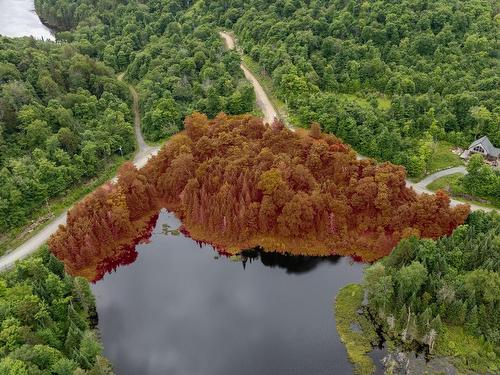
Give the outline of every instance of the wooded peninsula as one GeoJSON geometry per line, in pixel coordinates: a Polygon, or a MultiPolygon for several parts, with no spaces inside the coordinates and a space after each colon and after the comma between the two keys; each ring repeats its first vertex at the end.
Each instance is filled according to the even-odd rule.
{"type": "Polygon", "coordinates": [[[125,239],[136,238],[143,228],[140,223],[164,206],[182,219],[184,230],[197,240],[210,243],[222,251],[233,254],[245,249],[260,246],[269,251],[287,252],[298,255],[355,255],[366,261],[372,261],[388,254],[402,238],[413,236],[435,238],[449,234],[466,219],[470,209],[465,205],[450,207],[446,193],[440,192],[435,195],[418,195],[406,185],[404,169],[389,163],[377,164],[371,159],[357,160],[355,152],[333,135],[322,134],[318,124],[313,124],[310,131],[293,132],[277,121],[268,126],[252,115],[228,116],[222,113],[210,121],[205,115],[197,113],[186,118],[183,131],[169,140],[158,154],[141,171],[128,164],[119,171],[117,184],[109,183],[77,204],[69,213],[66,226],[62,226],[49,242],[51,249],[75,274],[114,254],[125,239]]]}

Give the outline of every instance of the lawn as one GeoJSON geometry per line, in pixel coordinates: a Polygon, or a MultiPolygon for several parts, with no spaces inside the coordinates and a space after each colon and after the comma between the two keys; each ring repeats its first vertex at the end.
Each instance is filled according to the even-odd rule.
{"type": "Polygon", "coordinates": [[[453,146],[449,143],[445,142],[437,142],[430,162],[428,167],[429,171],[428,175],[429,174],[445,169],[453,167],[465,165],[463,162],[458,155],[454,154],[451,150],[453,146]]]}
{"type": "Polygon", "coordinates": [[[440,189],[448,191],[451,191],[452,187],[457,185],[459,178],[465,176],[461,173],[457,173],[453,174],[450,174],[450,175],[439,178],[427,185],[426,188],[433,191],[436,191],[440,189]]]}

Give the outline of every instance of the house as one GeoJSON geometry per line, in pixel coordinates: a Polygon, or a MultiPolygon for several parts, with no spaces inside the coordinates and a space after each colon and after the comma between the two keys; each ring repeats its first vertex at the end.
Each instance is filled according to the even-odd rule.
{"type": "Polygon", "coordinates": [[[472,143],[471,144],[468,149],[463,152],[460,156],[463,159],[467,159],[471,154],[475,153],[479,153],[483,155],[486,159],[492,162],[497,162],[499,158],[500,154],[500,149],[495,147],[490,141],[487,136],[483,136],[472,143]]]}

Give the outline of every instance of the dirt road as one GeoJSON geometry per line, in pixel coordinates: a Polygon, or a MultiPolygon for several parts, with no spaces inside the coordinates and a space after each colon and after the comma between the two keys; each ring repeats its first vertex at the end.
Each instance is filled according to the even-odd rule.
{"type": "MultiPolygon", "coordinates": [[[[258,106],[261,110],[264,118],[264,122],[271,124],[275,118],[279,118],[277,112],[274,108],[266,93],[259,82],[249,69],[245,65],[244,63],[240,63],[240,68],[242,69],[247,80],[253,85],[256,96],[256,101],[258,106]]],[[[235,49],[235,41],[232,35],[225,32],[219,32],[220,36],[224,39],[227,49],[235,49]]]]}
{"type": "MultiPolygon", "coordinates": [[[[133,107],[132,107],[134,114],[134,129],[136,140],[138,147],[138,154],[146,151],[150,148],[144,140],[141,129],[141,119],[139,107],[139,96],[137,92],[133,86],[129,84],[129,89],[133,99],[133,107]]],[[[117,76],[118,80],[122,81],[125,73],[122,73],[117,76]]]]}

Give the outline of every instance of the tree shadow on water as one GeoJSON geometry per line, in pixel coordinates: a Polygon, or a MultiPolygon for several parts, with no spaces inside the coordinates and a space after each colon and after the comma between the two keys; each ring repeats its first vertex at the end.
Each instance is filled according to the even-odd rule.
{"type": "Polygon", "coordinates": [[[254,261],[260,259],[261,263],[267,267],[273,268],[278,267],[286,270],[287,273],[294,274],[303,274],[311,271],[318,267],[319,265],[324,263],[335,264],[340,260],[341,256],[327,256],[323,257],[315,256],[293,255],[273,252],[266,252],[261,247],[248,250],[243,250],[241,253],[241,260],[244,268],[246,268],[246,264],[254,261]]]}

